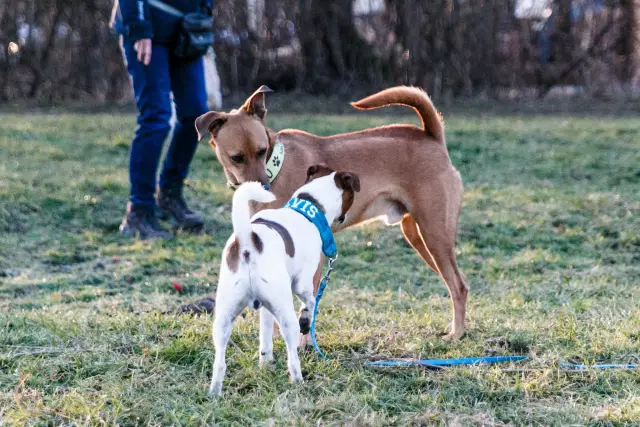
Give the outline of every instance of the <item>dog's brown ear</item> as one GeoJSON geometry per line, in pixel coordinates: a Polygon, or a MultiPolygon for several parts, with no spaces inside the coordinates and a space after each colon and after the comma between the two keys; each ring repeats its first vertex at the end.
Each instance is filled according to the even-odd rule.
{"type": "Polygon", "coordinates": [[[307,183],[314,179],[324,176],[328,175],[334,172],[333,170],[324,165],[316,164],[317,165],[310,166],[307,171],[307,175],[305,183],[307,183]]]}
{"type": "Polygon", "coordinates": [[[307,171],[307,179],[308,179],[312,176],[318,172],[319,168],[323,167],[320,165],[313,165],[309,167],[307,171]]]}
{"type": "Polygon", "coordinates": [[[360,192],[360,182],[359,177],[355,174],[348,172],[337,172],[335,176],[335,182],[337,187],[343,190],[351,190],[355,192],[360,192]]]}
{"type": "Polygon", "coordinates": [[[202,140],[206,136],[207,132],[215,137],[217,133],[227,120],[225,114],[214,111],[210,111],[202,115],[196,119],[195,124],[196,129],[198,134],[198,141],[202,140]]]}
{"type": "Polygon", "coordinates": [[[347,212],[351,207],[355,198],[354,193],[360,191],[360,182],[359,178],[356,174],[348,172],[337,172],[334,178],[336,186],[343,190],[342,197],[342,206],[341,213],[337,220],[341,223],[345,222],[347,212]]]}
{"type": "Polygon", "coordinates": [[[265,93],[274,92],[268,87],[263,85],[255,91],[245,102],[241,108],[249,114],[263,120],[266,115],[267,111],[265,103],[265,93]]]}

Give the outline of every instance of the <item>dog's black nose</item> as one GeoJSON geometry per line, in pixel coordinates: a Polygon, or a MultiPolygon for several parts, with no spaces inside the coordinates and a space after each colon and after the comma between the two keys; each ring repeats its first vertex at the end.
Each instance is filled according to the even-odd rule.
{"type": "Polygon", "coordinates": [[[268,183],[264,183],[266,184],[263,184],[264,189],[268,191],[269,189],[270,191],[270,185],[268,183]]]}

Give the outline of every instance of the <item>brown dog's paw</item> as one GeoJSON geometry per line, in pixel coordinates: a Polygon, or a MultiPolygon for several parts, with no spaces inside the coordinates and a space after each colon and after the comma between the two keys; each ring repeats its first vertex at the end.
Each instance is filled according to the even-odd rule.
{"type": "Polygon", "coordinates": [[[301,351],[308,351],[312,349],[312,345],[311,338],[310,334],[300,334],[300,338],[298,346],[298,350],[301,351]]]}
{"type": "Polygon", "coordinates": [[[464,334],[464,331],[459,331],[455,332],[445,333],[441,334],[441,338],[446,341],[456,341],[460,339],[464,334]]]}

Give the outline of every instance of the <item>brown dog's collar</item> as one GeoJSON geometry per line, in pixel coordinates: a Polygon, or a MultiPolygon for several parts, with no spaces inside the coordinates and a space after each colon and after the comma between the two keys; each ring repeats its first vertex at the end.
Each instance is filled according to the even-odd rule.
{"type": "Polygon", "coordinates": [[[270,150],[269,156],[265,166],[266,172],[269,182],[273,182],[275,180],[283,166],[284,161],[285,153],[284,145],[276,139],[275,143],[270,150]]]}

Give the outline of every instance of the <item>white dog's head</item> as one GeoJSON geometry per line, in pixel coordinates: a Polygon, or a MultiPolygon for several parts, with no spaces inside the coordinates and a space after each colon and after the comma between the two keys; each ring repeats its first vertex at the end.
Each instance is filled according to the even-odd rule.
{"type": "Polygon", "coordinates": [[[295,192],[293,196],[299,198],[306,199],[317,205],[324,213],[330,225],[335,220],[341,223],[345,221],[347,212],[353,203],[355,197],[355,193],[360,191],[360,181],[357,175],[350,172],[334,171],[327,167],[322,165],[315,165],[308,168],[306,183],[295,192]]]}

